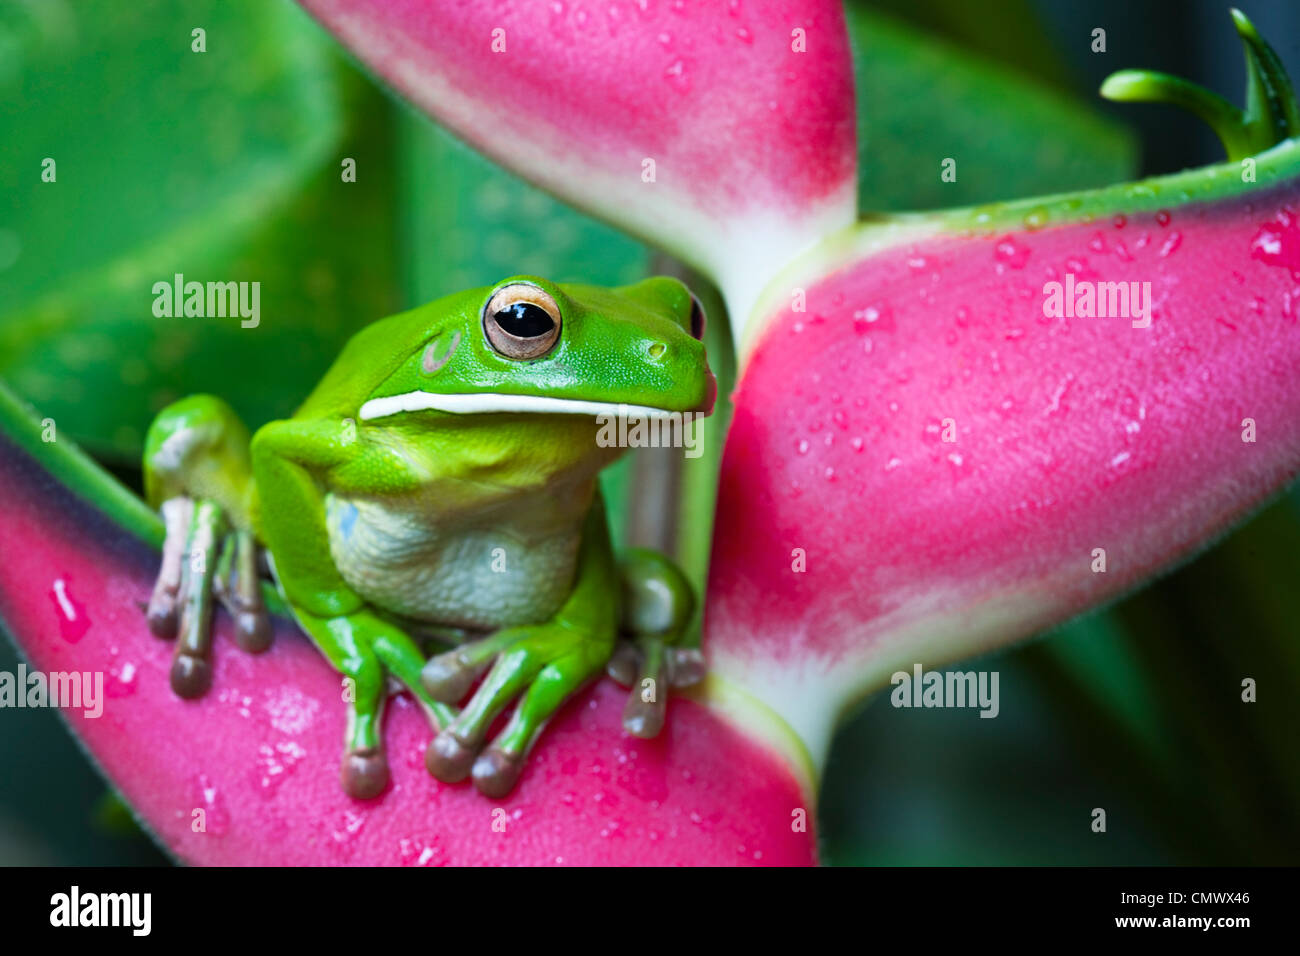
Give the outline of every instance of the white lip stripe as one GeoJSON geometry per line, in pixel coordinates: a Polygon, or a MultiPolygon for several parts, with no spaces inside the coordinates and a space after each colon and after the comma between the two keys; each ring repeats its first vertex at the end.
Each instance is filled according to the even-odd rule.
{"type": "Polygon", "coordinates": [[[382,418],[406,411],[433,410],[466,414],[499,412],[552,413],[594,415],[635,416],[661,418],[683,413],[647,406],[565,399],[551,397],[486,393],[442,394],[414,391],[408,393],[369,400],[362,405],[359,414],[362,420],[382,418]]]}

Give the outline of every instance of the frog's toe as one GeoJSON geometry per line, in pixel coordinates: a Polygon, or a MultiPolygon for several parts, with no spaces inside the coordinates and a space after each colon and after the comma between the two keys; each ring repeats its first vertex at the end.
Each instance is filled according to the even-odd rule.
{"type": "Polygon", "coordinates": [[[388,763],[382,749],[372,747],[350,751],[344,754],[340,776],[343,789],[352,798],[362,800],[374,798],[381,794],[388,786],[390,777],[388,763]]]}
{"type": "Polygon", "coordinates": [[[477,680],[485,673],[497,655],[525,637],[526,632],[519,629],[504,629],[484,638],[467,642],[458,647],[430,658],[421,671],[421,683],[432,699],[448,704],[457,703],[463,699],[477,680]]]}
{"type": "Polygon", "coordinates": [[[273,638],[273,630],[269,616],[263,607],[255,609],[244,609],[236,615],[235,640],[242,649],[249,653],[261,653],[270,648],[273,638]]]}
{"type": "Polygon", "coordinates": [[[483,670],[483,666],[474,666],[465,656],[460,648],[431,657],[421,672],[421,683],[432,698],[443,703],[452,704],[459,702],[464,697],[483,670]]]}
{"type": "Polygon", "coordinates": [[[175,639],[179,623],[179,611],[177,598],[175,594],[160,594],[156,591],[150,600],[146,614],[147,623],[150,630],[156,637],[168,640],[175,639]]]}
{"type": "Polygon", "coordinates": [[[162,559],[147,610],[147,623],[152,633],[161,638],[174,639],[178,632],[180,612],[180,590],[182,578],[182,567],[188,538],[193,506],[192,500],[184,497],[175,497],[164,502],[161,507],[165,528],[165,536],[162,559]]]}
{"type": "Polygon", "coordinates": [[[702,651],[695,648],[674,648],[669,652],[668,665],[669,680],[672,688],[683,689],[693,686],[701,682],[707,673],[707,666],[702,651]]]}
{"type": "Polygon", "coordinates": [[[251,531],[241,528],[227,538],[212,589],[235,622],[235,641],[247,653],[262,653],[270,647],[273,637],[273,628],[262,597],[262,581],[259,548],[251,531]]]}
{"type": "Polygon", "coordinates": [[[426,750],[425,760],[427,769],[435,778],[444,783],[458,783],[470,775],[478,749],[476,745],[462,741],[452,730],[448,729],[439,733],[430,743],[426,750]]]}
{"type": "Polygon", "coordinates": [[[480,755],[474,762],[472,772],[474,784],[479,791],[488,797],[501,798],[508,794],[515,786],[523,769],[524,759],[523,754],[512,754],[494,745],[480,755]]]}
{"type": "Polygon", "coordinates": [[[666,701],[663,695],[649,694],[635,690],[629,697],[622,716],[623,727],[631,735],[648,740],[658,735],[664,726],[666,711],[666,701]]]}
{"type": "Polygon", "coordinates": [[[606,670],[608,676],[624,687],[630,687],[635,683],[640,665],[640,655],[635,645],[629,642],[620,642],[607,663],[606,670]]]}
{"type": "Polygon", "coordinates": [[[665,647],[662,639],[653,636],[641,637],[626,653],[634,670],[630,679],[619,682],[632,687],[622,718],[624,729],[631,735],[646,739],[655,737],[661,732],[666,720],[666,705],[668,688],[683,689],[699,683],[705,675],[706,667],[702,653],[697,649],[665,647]]]}
{"type": "Polygon", "coordinates": [[[174,658],[170,674],[170,684],[174,692],[183,699],[195,699],[203,696],[212,684],[212,668],[210,662],[206,657],[179,651],[174,658]]]}
{"type": "Polygon", "coordinates": [[[176,647],[170,678],[171,687],[179,697],[190,699],[202,696],[212,683],[211,650],[212,587],[214,572],[213,554],[224,520],[220,507],[211,501],[200,501],[194,505],[187,542],[191,562],[182,577],[179,592],[181,606],[176,647]]]}

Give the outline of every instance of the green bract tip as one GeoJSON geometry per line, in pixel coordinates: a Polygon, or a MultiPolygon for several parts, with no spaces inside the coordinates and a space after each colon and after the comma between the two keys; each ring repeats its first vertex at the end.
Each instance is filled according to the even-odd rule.
{"type": "Polygon", "coordinates": [[[1244,111],[1234,106],[1222,97],[1189,80],[1156,71],[1127,69],[1116,72],[1103,82],[1100,92],[1103,97],[1120,102],[1160,102],[1185,108],[1208,123],[1222,142],[1230,160],[1236,160],[1259,153],[1286,139],[1300,134],[1300,114],[1290,81],[1276,53],[1260,36],[1252,22],[1239,9],[1231,8],[1230,12],[1245,50],[1247,71],[1247,105],[1244,111]]]}

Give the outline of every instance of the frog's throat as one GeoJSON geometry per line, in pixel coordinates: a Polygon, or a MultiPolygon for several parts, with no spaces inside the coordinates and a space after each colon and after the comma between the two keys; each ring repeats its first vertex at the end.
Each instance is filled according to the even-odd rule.
{"type": "Polygon", "coordinates": [[[494,413],[571,414],[600,416],[668,418],[675,415],[690,414],[649,406],[558,398],[545,396],[482,393],[438,394],[418,390],[402,394],[371,399],[361,406],[359,417],[363,420],[383,418],[402,412],[426,410],[434,410],[463,414],[494,413]]]}

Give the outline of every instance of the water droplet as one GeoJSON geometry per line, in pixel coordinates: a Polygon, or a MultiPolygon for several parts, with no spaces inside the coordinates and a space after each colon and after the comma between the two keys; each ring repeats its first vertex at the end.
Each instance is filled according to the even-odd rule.
{"type": "Polygon", "coordinates": [[[1030,210],[1026,215],[1023,221],[1025,228],[1031,231],[1035,231],[1044,227],[1050,218],[1047,208],[1042,206],[1037,206],[1030,210]]]}
{"type": "Polygon", "coordinates": [[[1122,214],[1118,214],[1113,218],[1112,223],[1115,229],[1123,229],[1127,223],[1127,218],[1122,214]]]}
{"type": "Polygon", "coordinates": [[[90,624],[83,605],[73,599],[68,588],[68,579],[60,578],[54,581],[48,594],[56,613],[61,637],[68,643],[76,643],[84,637],[89,628],[90,624]]]}
{"type": "Polygon", "coordinates": [[[888,331],[893,329],[892,313],[888,306],[883,304],[873,304],[853,312],[854,331],[859,335],[863,335],[873,331],[888,331]]]}
{"type": "Polygon", "coordinates": [[[1172,232],[1160,248],[1159,253],[1160,257],[1167,257],[1176,251],[1181,244],[1182,236],[1181,232],[1172,232]]]}
{"type": "Polygon", "coordinates": [[[274,728],[287,735],[293,736],[300,734],[313,724],[321,708],[319,701],[294,688],[288,687],[281,687],[273,692],[269,692],[264,707],[274,728]]]}
{"type": "Polygon", "coordinates": [[[106,697],[115,699],[129,696],[135,693],[137,686],[138,667],[132,662],[123,662],[110,668],[105,682],[104,691],[106,697]]]}
{"type": "Polygon", "coordinates": [[[293,741],[284,741],[274,745],[264,744],[258,747],[258,760],[254,775],[264,796],[271,797],[288,777],[307,752],[302,746],[293,741]]]}
{"type": "Polygon", "coordinates": [[[1017,243],[1012,236],[1008,235],[997,241],[995,245],[994,254],[995,260],[1009,268],[1018,270],[1024,268],[1030,255],[1030,251],[1026,246],[1017,243]]]}
{"type": "Polygon", "coordinates": [[[1286,210],[1282,210],[1273,222],[1267,223],[1258,230],[1251,242],[1251,257],[1267,265],[1278,266],[1294,270],[1300,268],[1300,230],[1293,218],[1286,210]]]}
{"type": "Polygon", "coordinates": [[[416,840],[403,838],[399,842],[399,863],[404,866],[440,866],[446,864],[445,854],[435,845],[428,845],[416,840]]]}
{"type": "Polygon", "coordinates": [[[680,93],[687,93],[690,89],[690,82],[686,63],[679,58],[665,70],[664,76],[671,86],[680,93]]]}
{"type": "Polygon", "coordinates": [[[1171,214],[1166,210],[1159,210],[1155,216],[1156,222],[1162,227],[1168,226],[1171,220],[1171,214]]]}
{"type": "MultiPolygon", "coordinates": [[[[224,799],[217,787],[205,774],[200,773],[190,780],[190,808],[203,810],[202,818],[204,830],[208,835],[221,836],[228,830],[230,823],[230,814],[226,808],[224,799]]],[[[200,818],[188,811],[189,822],[192,824],[200,818]]]]}

